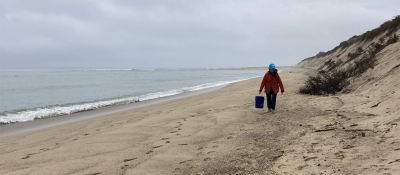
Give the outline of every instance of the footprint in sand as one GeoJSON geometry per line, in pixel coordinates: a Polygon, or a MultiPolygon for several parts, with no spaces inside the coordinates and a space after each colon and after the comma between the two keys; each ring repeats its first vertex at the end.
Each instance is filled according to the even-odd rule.
{"type": "Polygon", "coordinates": [[[211,151],[206,154],[211,154],[217,152],[215,151],[211,151]]]}
{"type": "Polygon", "coordinates": [[[155,152],[152,150],[150,150],[145,153],[148,154],[155,152]]]}
{"type": "Polygon", "coordinates": [[[152,147],[154,148],[158,148],[163,146],[165,145],[159,145],[157,146],[152,147]]]}
{"type": "Polygon", "coordinates": [[[24,157],[20,159],[26,159],[30,158],[31,155],[35,155],[33,154],[28,154],[24,157]]]}
{"type": "Polygon", "coordinates": [[[181,171],[180,168],[176,168],[173,173],[179,173],[181,171]]]}
{"type": "Polygon", "coordinates": [[[171,142],[169,141],[164,142],[167,144],[171,142]]]}
{"type": "Polygon", "coordinates": [[[298,166],[297,169],[300,170],[301,170],[309,166],[310,165],[301,165],[303,166],[298,166]]]}
{"type": "Polygon", "coordinates": [[[163,138],[160,140],[166,140],[171,138],[163,138]]]}
{"type": "Polygon", "coordinates": [[[336,158],[342,160],[346,157],[345,156],[341,154],[337,155],[336,154],[336,158]]]}
{"type": "Polygon", "coordinates": [[[307,161],[312,160],[318,158],[316,157],[307,157],[309,158],[305,158],[304,161],[307,161]]]}
{"type": "Polygon", "coordinates": [[[232,163],[236,162],[234,163],[239,162],[241,161],[238,159],[233,159],[235,160],[231,160],[228,162],[232,163]]]}
{"type": "Polygon", "coordinates": [[[378,171],[385,171],[390,170],[390,168],[379,168],[378,171]]]}
{"type": "Polygon", "coordinates": [[[125,169],[130,165],[123,165],[125,166],[121,166],[121,169],[125,169]]]}
{"type": "Polygon", "coordinates": [[[99,171],[98,173],[93,173],[88,175],[100,175],[101,173],[99,171]]]}
{"type": "Polygon", "coordinates": [[[209,157],[205,158],[204,157],[204,161],[210,161],[212,159],[209,157]]]}
{"type": "Polygon", "coordinates": [[[178,164],[185,164],[183,163],[194,161],[192,160],[185,160],[187,161],[183,161],[178,164]]]}
{"type": "Polygon", "coordinates": [[[125,159],[122,161],[127,162],[138,159],[136,158],[133,158],[129,159],[125,159]]]}
{"type": "Polygon", "coordinates": [[[279,166],[278,164],[278,168],[281,168],[286,167],[288,166],[284,164],[280,164],[279,166]]]}
{"type": "Polygon", "coordinates": [[[352,145],[347,145],[342,148],[344,149],[350,149],[356,147],[352,145]]]}

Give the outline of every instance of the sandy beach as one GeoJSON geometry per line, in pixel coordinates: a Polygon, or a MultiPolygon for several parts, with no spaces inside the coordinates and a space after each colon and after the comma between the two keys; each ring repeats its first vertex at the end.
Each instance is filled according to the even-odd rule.
{"type": "MultiPolygon", "coordinates": [[[[257,94],[262,77],[235,83],[222,89],[198,95],[125,111],[110,114],[76,122],[0,138],[0,174],[164,174],[393,174],[400,172],[399,164],[400,142],[397,113],[387,113],[384,119],[372,111],[363,112],[359,110],[359,94],[347,94],[336,96],[315,96],[299,95],[297,91],[309,74],[313,74],[314,70],[289,67],[285,67],[284,71],[280,74],[285,87],[285,93],[278,95],[276,114],[269,113],[264,109],[254,109],[254,98],[257,94]]],[[[367,99],[363,99],[365,104],[367,99]]]]}
{"type": "Polygon", "coordinates": [[[400,175],[400,1],[267,1],[90,1],[31,1],[12,0],[2,1],[0,11],[0,175],[400,175]],[[266,97],[261,110],[260,96],[266,97]]]}

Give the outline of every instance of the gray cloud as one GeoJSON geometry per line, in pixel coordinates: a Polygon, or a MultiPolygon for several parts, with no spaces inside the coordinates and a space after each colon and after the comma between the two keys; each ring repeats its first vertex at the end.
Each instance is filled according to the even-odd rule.
{"type": "Polygon", "coordinates": [[[53,1],[49,0],[33,1],[1,1],[0,32],[1,39],[0,48],[0,68],[37,67],[81,67],[104,68],[146,68],[169,67],[233,67],[264,66],[272,62],[278,65],[293,65],[305,58],[330,49],[352,36],[372,29],[397,15],[400,2],[396,0],[378,1],[348,1],[344,0],[326,1],[230,1],[226,0],[216,1],[148,1],[103,1],[99,0],[85,1],[74,0],[70,1],[53,1]]]}

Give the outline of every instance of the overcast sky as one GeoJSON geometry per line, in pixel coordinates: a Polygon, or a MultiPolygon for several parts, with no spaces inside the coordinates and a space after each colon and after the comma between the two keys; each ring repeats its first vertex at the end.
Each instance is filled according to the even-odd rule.
{"type": "Polygon", "coordinates": [[[400,14],[400,0],[332,0],[328,1],[320,0],[273,0],[200,0],[196,1],[186,0],[115,0],[111,1],[95,0],[66,0],[62,1],[48,0],[0,0],[0,68],[58,68],[62,67],[77,68],[174,68],[204,67],[208,68],[223,67],[236,67],[265,66],[272,62],[279,66],[295,65],[303,59],[333,48],[343,41],[372,29],[400,14]]]}

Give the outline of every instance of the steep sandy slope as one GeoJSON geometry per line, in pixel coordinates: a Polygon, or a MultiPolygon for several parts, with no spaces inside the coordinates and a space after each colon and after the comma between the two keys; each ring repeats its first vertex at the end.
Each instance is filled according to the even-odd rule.
{"type": "Polygon", "coordinates": [[[353,66],[355,62],[371,55],[370,53],[376,51],[374,58],[375,61],[371,67],[367,68],[365,72],[360,75],[349,78],[350,84],[341,94],[344,98],[343,100],[357,104],[354,108],[354,110],[382,115],[386,115],[394,113],[399,110],[400,106],[399,96],[400,82],[400,38],[395,43],[385,44],[394,36],[400,36],[400,16],[384,24],[389,23],[393,28],[385,30],[381,29],[383,25],[375,30],[384,30],[375,36],[369,36],[370,40],[361,38],[366,37],[367,32],[360,36],[356,36],[342,43],[334,49],[325,53],[321,52],[315,56],[304,60],[297,65],[299,67],[316,69],[317,70],[331,71],[337,69],[347,69],[353,66]],[[376,49],[378,43],[384,44],[383,49],[376,49]],[[357,95],[358,96],[347,99],[347,96],[357,95]]]}
{"type": "Polygon", "coordinates": [[[326,113],[312,118],[312,125],[314,129],[303,134],[296,143],[288,147],[285,155],[278,160],[273,169],[280,174],[377,174],[393,175],[400,174],[400,55],[400,41],[393,43],[387,42],[395,35],[400,36],[399,15],[391,24],[395,28],[378,28],[368,33],[354,37],[342,43],[337,47],[327,52],[321,52],[315,56],[306,59],[299,63],[297,67],[310,68],[319,71],[332,71],[338,69],[345,69],[352,72],[355,62],[365,58],[373,58],[373,64],[368,66],[367,70],[360,75],[349,78],[350,84],[347,88],[338,94],[322,97],[307,103],[312,106],[326,111],[326,113]],[[332,108],[330,104],[336,104],[341,101],[341,105],[332,108]],[[383,50],[378,44],[385,46],[383,50]]]}

